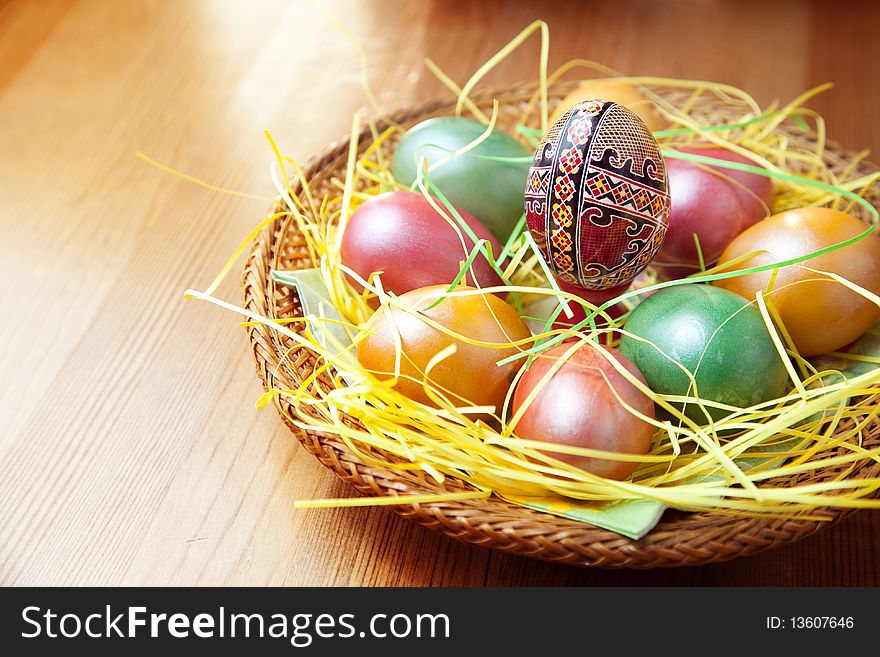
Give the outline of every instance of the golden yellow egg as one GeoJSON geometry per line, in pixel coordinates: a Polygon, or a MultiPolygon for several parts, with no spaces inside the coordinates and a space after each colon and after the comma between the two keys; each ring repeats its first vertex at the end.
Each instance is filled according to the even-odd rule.
{"type": "MultiPolygon", "coordinates": [[[[880,237],[872,234],[850,245],[807,260],[802,266],[783,267],[775,274],[767,271],[714,281],[714,286],[723,287],[752,301],[759,290],[767,290],[772,279],[774,285],[770,297],[801,356],[813,356],[840,349],[858,338],[880,320],[880,309],[873,302],[837,281],[808,269],[835,273],[875,294],[880,294],[880,237]]],[[[861,234],[868,226],[855,217],[829,208],[807,207],[776,214],[750,227],[730,243],[718,261],[722,263],[753,253],[752,257],[738,265],[735,269],[744,269],[796,258],[842,242],[861,234]]]]}
{"type": "Polygon", "coordinates": [[[626,107],[638,115],[652,132],[667,128],[666,122],[656,110],[651,102],[630,83],[611,78],[588,80],[581,83],[579,87],[564,98],[549,120],[549,126],[572,106],[586,99],[597,99],[614,101],[626,107]]]}
{"type": "MultiPolygon", "coordinates": [[[[423,309],[415,315],[395,306],[380,308],[366,324],[366,337],[358,343],[357,357],[363,367],[382,379],[392,379],[398,366],[397,353],[400,349],[399,377],[393,389],[414,400],[432,406],[437,405],[425,389],[428,384],[436,391],[443,391],[454,404],[490,405],[500,412],[512,380],[522,363],[517,361],[498,366],[497,362],[518,353],[519,349],[510,343],[528,339],[532,335],[515,310],[496,295],[483,293],[464,296],[446,296],[447,284],[414,289],[398,297],[409,309],[423,309]],[[455,344],[456,352],[427,370],[434,358],[440,351],[455,344]],[[468,340],[455,338],[429,324],[426,319],[468,340]]],[[[460,285],[459,292],[475,289],[460,285]]]]}

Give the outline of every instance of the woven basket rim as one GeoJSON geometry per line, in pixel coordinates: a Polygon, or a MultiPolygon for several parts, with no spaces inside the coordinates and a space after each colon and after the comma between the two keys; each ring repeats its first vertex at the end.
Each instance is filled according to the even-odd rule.
{"type": "MultiPolygon", "coordinates": [[[[804,538],[854,512],[850,509],[828,507],[816,510],[829,520],[767,517],[750,518],[705,511],[685,513],[668,509],[656,527],[643,538],[636,540],[584,523],[516,506],[495,498],[427,504],[404,504],[389,507],[401,516],[459,540],[523,556],[573,565],[612,568],[678,567],[725,561],[752,554],[804,538]]],[[[303,430],[292,421],[296,411],[283,397],[275,396],[275,405],[284,423],[307,450],[336,475],[367,496],[436,492],[437,487],[422,488],[396,471],[365,464],[334,436],[303,430]]],[[[279,242],[297,240],[297,229],[289,217],[279,219],[263,229],[253,241],[241,275],[244,308],[272,318],[294,315],[299,305],[294,291],[277,285],[268,275],[278,256],[279,242]]],[[[291,361],[289,350],[266,325],[251,325],[247,329],[258,375],[266,391],[275,387],[282,370],[307,372],[315,366],[316,355],[302,348],[291,367],[281,368],[282,361],[291,361]]],[[[447,114],[454,110],[454,102],[435,98],[413,108],[402,108],[377,123],[380,131],[389,125],[413,123],[429,116],[447,114]]],[[[330,143],[303,167],[303,176],[308,180],[339,163],[349,153],[350,135],[330,143]]],[[[491,104],[492,98],[531,95],[535,89],[534,84],[521,83],[490,90],[472,97],[477,104],[491,104]]],[[[880,464],[865,460],[857,471],[862,476],[880,476],[880,464]]],[[[828,156],[850,157],[852,153],[829,140],[826,147],[828,156]]],[[[574,81],[553,86],[553,96],[558,98],[577,86],[574,81]]],[[[451,479],[444,489],[460,490],[468,485],[451,479]]],[[[271,212],[287,207],[281,198],[277,198],[271,212]]],[[[878,168],[864,161],[859,168],[867,172],[878,168]]],[[[369,127],[363,129],[359,143],[370,137],[369,127]]],[[[294,193],[300,192],[299,180],[292,180],[294,193]]],[[[880,430],[880,419],[871,424],[880,430]]]]}

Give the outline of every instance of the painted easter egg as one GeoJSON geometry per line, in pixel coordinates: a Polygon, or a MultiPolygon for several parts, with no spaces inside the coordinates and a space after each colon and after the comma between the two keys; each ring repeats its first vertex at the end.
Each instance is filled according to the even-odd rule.
{"type": "Polygon", "coordinates": [[[582,81],[576,89],[564,97],[557,109],[551,117],[550,124],[554,123],[560,116],[572,106],[585,100],[594,99],[602,99],[616,102],[628,108],[640,117],[650,131],[654,132],[665,128],[668,124],[657,111],[652,102],[641,93],[635,85],[627,81],[611,78],[605,79],[600,78],[582,81]]]}
{"type": "MultiPolygon", "coordinates": [[[[391,379],[399,365],[399,376],[394,386],[395,390],[416,401],[433,406],[438,405],[426,389],[427,385],[456,405],[492,405],[500,412],[512,380],[522,363],[516,361],[499,366],[497,362],[515,354],[529,344],[514,347],[511,343],[530,338],[531,333],[513,308],[496,295],[477,293],[460,296],[447,296],[447,285],[414,289],[398,297],[403,307],[382,305],[365,325],[365,337],[358,343],[357,356],[363,367],[382,379],[391,379]],[[454,353],[435,363],[431,363],[439,353],[453,344],[456,348],[454,353]],[[429,321],[447,330],[442,331],[427,322],[429,321]],[[459,340],[448,331],[464,338],[459,340]],[[401,352],[397,359],[398,344],[401,352]]],[[[462,286],[455,291],[462,292],[474,289],[462,286]]]]}
{"type": "MultiPolygon", "coordinates": [[[[668,157],[666,161],[671,207],[666,238],[652,265],[664,278],[680,278],[700,271],[700,253],[706,267],[712,266],[735,237],[748,228],[769,215],[773,200],[773,187],[769,177],[755,173],[668,157]],[[697,250],[695,234],[701,250],[697,250]]],[[[679,148],[682,153],[694,154],[751,166],[758,166],[752,161],[738,154],[722,148],[704,147],[679,148]]]]}
{"type": "MultiPolygon", "coordinates": [[[[870,300],[835,280],[805,268],[837,274],[875,294],[880,294],[880,237],[872,234],[854,243],[811,259],[801,264],[781,268],[775,275],[772,270],[715,281],[716,285],[753,300],[758,290],[768,290],[772,277],[773,285],[769,296],[801,356],[813,356],[837,350],[858,338],[880,319],[880,308],[870,300]]],[[[735,269],[746,269],[803,256],[855,237],[866,230],[867,225],[851,215],[827,208],[802,208],[774,215],[746,230],[731,243],[721,256],[721,263],[755,252],[760,252],[738,265],[735,269]]]]}
{"type": "Polygon", "coordinates": [[[525,208],[528,227],[548,265],[556,277],[589,290],[596,290],[624,285],[644,270],[660,248],[666,232],[669,208],[665,165],[651,132],[633,112],[612,101],[585,101],[574,106],[555,122],[544,135],[535,153],[525,189],[525,208]]]}
{"type": "MultiPolygon", "coordinates": [[[[614,359],[644,385],[645,379],[632,362],[616,350],[585,342],[571,354],[572,345],[564,344],[551,348],[538,357],[520,379],[515,390],[511,410],[513,417],[521,413],[513,431],[518,437],[548,443],[629,454],[643,455],[648,452],[654,428],[623,405],[627,406],[646,417],[654,419],[654,402],[613,367],[608,358],[614,359]]],[[[625,479],[636,469],[637,462],[595,458],[547,451],[548,455],[600,476],[618,480],[625,479]]]]}
{"type": "Polygon", "coordinates": [[[485,132],[486,126],[474,120],[457,117],[440,117],[426,120],[413,127],[403,136],[394,153],[392,167],[395,181],[410,187],[416,179],[421,157],[427,161],[430,179],[454,206],[467,212],[483,223],[499,240],[506,241],[523,212],[521,195],[528,171],[529,149],[513,138],[497,128],[475,147],[466,152],[448,159],[458,150],[470,144],[485,132]]]}
{"type": "MultiPolygon", "coordinates": [[[[633,310],[624,328],[636,338],[626,334],[621,338],[620,351],[631,360],[644,375],[651,389],[660,394],[697,397],[740,408],[747,407],[782,396],[787,388],[787,372],[759,310],[740,296],[710,285],[690,284],[659,290],[643,301],[633,310]],[[685,369],[692,374],[696,385],[694,390],[685,369]]],[[[684,413],[698,424],[707,423],[706,412],[692,402],[684,406],[684,413]]],[[[705,407],[716,421],[728,413],[719,408],[705,407]]]]}
{"type": "MultiPolygon", "coordinates": [[[[395,191],[377,195],[359,206],[349,219],[343,234],[340,251],[341,262],[367,281],[372,273],[380,272],[383,288],[387,291],[401,294],[420,287],[452,283],[460,271],[461,263],[467,259],[475,244],[467,232],[450,217],[452,224],[440,214],[422,194],[408,191],[395,191]]],[[[478,255],[467,274],[466,280],[469,285],[477,284],[481,287],[499,286],[503,282],[484,256],[478,255]]],[[[459,211],[461,217],[478,240],[487,240],[492,246],[492,252],[497,255],[501,250],[501,245],[481,223],[466,213],[459,211]]]]}

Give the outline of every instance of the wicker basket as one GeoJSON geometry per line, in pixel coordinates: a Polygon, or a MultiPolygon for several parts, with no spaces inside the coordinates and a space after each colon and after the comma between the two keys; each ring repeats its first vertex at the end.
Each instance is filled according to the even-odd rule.
{"type": "MultiPolygon", "coordinates": [[[[488,499],[391,507],[401,516],[456,539],[510,553],[564,564],[610,568],[647,568],[684,566],[724,561],[766,550],[803,538],[852,512],[834,508],[819,510],[829,521],[788,518],[745,518],[707,512],[687,513],[668,510],[657,526],[644,538],[635,541],[595,526],[523,508],[492,497],[488,499]]],[[[253,244],[242,275],[245,309],[277,320],[302,314],[295,293],[270,279],[270,269],[290,270],[312,266],[302,236],[291,219],[279,219],[260,233],[253,244]]],[[[337,437],[303,431],[290,420],[297,412],[285,397],[275,397],[279,413],[294,435],[323,464],[364,495],[379,496],[441,493],[465,490],[468,485],[450,478],[442,486],[416,471],[394,471],[368,466],[351,453],[337,437]]],[[[294,388],[315,370],[317,359],[312,352],[262,325],[248,328],[258,373],[265,388],[294,388]]],[[[319,196],[330,189],[332,177],[343,179],[349,145],[348,137],[332,144],[309,162],[304,171],[310,186],[319,196]]],[[[477,99],[477,105],[490,110],[493,96],[504,100],[498,125],[508,128],[535,89],[530,86],[507,87],[477,99]]],[[[452,104],[435,100],[415,109],[399,111],[378,128],[397,123],[407,127],[429,117],[452,114],[452,104]]],[[[703,101],[694,110],[720,123],[736,119],[734,111],[719,102],[703,101]]],[[[830,468],[772,481],[773,486],[788,486],[808,480],[816,481],[832,477],[836,471],[830,468]]],[[[830,143],[825,155],[829,165],[840,171],[851,154],[830,143]]],[[[872,477],[880,476],[880,463],[865,459],[851,476],[872,477]]],[[[880,421],[873,422],[865,433],[864,446],[880,445],[880,421]]],[[[551,101],[557,103],[572,87],[564,83],[551,90],[551,101]]],[[[813,140],[811,133],[792,131],[792,140],[813,140]]],[[[369,134],[365,130],[360,139],[361,153],[370,142],[369,134]]],[[[287,209],[279,199],[273,212],[287,209]]],[[[861,173],[869,173],[873,167],[864,163],[861,173]]],[[[872,203],[880,202],[875,191],[872,203]]],[[[675,92],[656,91],[669,96],[675,92]]],[[[300,192],[294,181],[294,193],[300,192]]]]}

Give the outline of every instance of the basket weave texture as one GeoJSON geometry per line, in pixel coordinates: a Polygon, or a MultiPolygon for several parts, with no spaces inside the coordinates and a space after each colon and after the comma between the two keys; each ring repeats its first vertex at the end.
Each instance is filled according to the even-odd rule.
{"type": "MultiPolygon", "coordinates": [[[[800,518],[747,518],[708,512],[684,513],[668,509],[657,526],[641,540],[633,540],[595,526],[531,510],[494,498],[427,504],[403,504],[390,508],[405,518],[459,540],[523,556],[572,565],[611,568],[645,568],[685,566],[724,561],[764,551],[805,537],[849,514],[851,510],[832,508],[816,510],[830,520],[823,521],[800,518]]],[[[289,270],[312,267],[306,245],[292,218],[278,219],[255,237],[241,277],[245,309],[274,320],[302,316],[296,292],[270,279],[270,269],[289,270]]],[[[291,419],[309,411],[295,408],[287,396],[274,397],[279,414],[296,438],[325,466],[364,495],[374,496],[432,494],[467,490],[469,485],[449,477],[442,485],[418,472],[383,469],[365,464],[335,436],[302,430],[291,419]]],[[[252,325],[248,331],[258,374],[266,390],[295,388],[316,370],[316,354],[263,325],[252,325]]],[[[348,136],[328,146],[308,163],[303,172],[315,197],[337,192],[330,181],[344,179],[349,143],[348,136]]],[[[509,130],[535,89],[526,85],[502,89],[475,99],[476,104],[491,114],[492,97],[502,101],[498,125],[509,130]]],[[[454,106],[446,101],[433,101],[414,109],[401,110],[377,124],[380,132],[390,125],[399,124],[405,128],[427,118],[453,114],[454,106]]],[[[741,114],[718,101],[704,98],[693,109],[702,121],[721,123],[736,121],[741,114]]],[[[825,468],[771,481],[776,487],[833,478],[838,470],[825,468]]],[[[853,155],[831,142],[823,154],[828,165],[841,172],[853,155]]],[[[849,476],[880,477],[880,464],[867,458],[849,476]]],[[[880,445],[880,421],[875,421],[865,430],[863,447],[880,445]]],[[[551,104],[556,104],[573,86],[564,84],[551,88],[551,104]]],[[[816,139],[810,132],[791,129],[789,139],[804,142],[816,139]]],[[[358,142],[361,154],[371,142],[370,132],[365,129],[358,142]]],[[[322,376],[313,384],[326,390],[333,386],[328,376],[322,376]]],[[[676,92],[657,88],[656,92],[674,101],[676,92]]],[[[279,198],[271,212],[288,210],[279,198]]],[[[873,165],[861,164],[858,173],[871,173],[873,165]]],[[[869,200],[877,206],[880,194],[876,190],[869,200]]],[[[393,152],[395,140],[388,140],[386,153],[393,152]]],[[[298,181],[292,181],[294,193],[302,193],[298,181]]],[[[817,460],[836,452],[816,454],[817,460]]]]}

